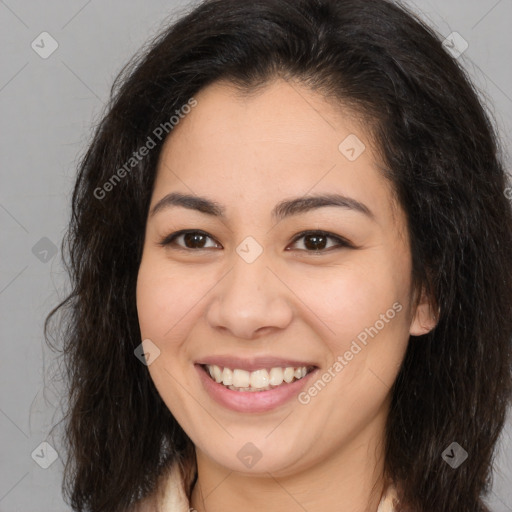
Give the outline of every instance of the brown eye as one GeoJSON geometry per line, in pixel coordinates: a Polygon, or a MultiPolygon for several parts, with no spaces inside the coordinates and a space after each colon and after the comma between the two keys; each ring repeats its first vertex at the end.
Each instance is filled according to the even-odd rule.
{"type": "Polygon", "coordinates": [[[303,245],[304,249],[298,249],[308,252],[319,252],[338,247],[353,247],[347,240],[333,234],[321,231],[308,231],[302,233],[297,237],[295,239],[293,243],[295,244],[302,239],[304,240],[303,245]],[[327,247],[329,239],[335,241],[334,245],[327,247]]]}
{"type": "Polygon", "coordinates": [[[307,235],[303,237],[305,242],[304,244],[307,249],[316,250],[320,250],[325,249],[328,241],[328,237],[322,234],[318,235],[307,235]]]}
{"type": "Polygon", "coordinates": [[[170,234],[161,241],[159,245],[163,246],[176,245],[180,248],[194,250],[207,249],[213,247],[217,247],[217,245],[211,246],[206,245],[208,239],[213,240],[210,236],[203,232],[195,230],[197,231],[182,231],[170,234]],[[180,244],[176,241],[180,239],[184,240],[180,244]]]}
{"type": "Polygon", "coordinates": [[[206,236],[201,233],[186,233],[182,235],[184,243],[187,248],[203,248],[206,242],[206,236]]]}

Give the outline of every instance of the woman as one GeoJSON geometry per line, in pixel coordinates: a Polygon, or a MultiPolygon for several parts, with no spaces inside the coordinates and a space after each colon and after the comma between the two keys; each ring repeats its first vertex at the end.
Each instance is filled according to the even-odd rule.
{"type": "Polygon", "coordinates": [[[484,511],[495,444],[503,426],[511,391],[512,279],[512,217],[496,134],[469,80],[432,31],[403,8],[384,0],[211,0],[202,3],[167,29],[117,78],[110,105],[82,162],[74,192],[68,246],[73,292],[62,304],[71,312],[64,343],[70,381],[65,489],[74,510],[112,511],[131,510],[223,510],[484,511]]]}

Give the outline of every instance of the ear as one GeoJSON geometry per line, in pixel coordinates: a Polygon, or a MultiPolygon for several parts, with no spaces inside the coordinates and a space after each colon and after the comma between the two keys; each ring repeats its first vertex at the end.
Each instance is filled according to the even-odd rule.
{"type": "Polygon", "coordinates": [[[427,294],[424,287],[422,286],[421,297],[415,311],[411,324],[409,334],[415,336],[420,336],[428,333],[436,327],[439,317],[439,308],[437,314],[431,300],[430,299],[427,294]]]}

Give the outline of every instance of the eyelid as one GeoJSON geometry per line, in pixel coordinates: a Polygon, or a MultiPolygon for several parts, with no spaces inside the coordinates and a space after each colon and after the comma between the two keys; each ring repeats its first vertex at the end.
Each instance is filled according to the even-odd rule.
{"type": "MultiPolygon", "coordinates": [[[[333,247],[316,251],[312,250],[310,251],[302,249],[298,249],[299,252],[314,254],[321,254],[326,253],[333,249],[340,248],[350,248],[355,249],[358,247],[344,237],[321,229],[310,229],[298,233],[291,241],[290,245],[292,245],[302,238],[309,235],[320,235],[334,240],[338,243],[333,247]]],[[[160,241],[157,244],[162,247],[165,247],[171,245],[175,239],[182,235],[190,233],[197,233],[203,235],[219,244],[213,237],[206,232],[199,229],[186,229],[174,232],[166,236],[160,241]]],[[[177,244],[177,249],[189,252],[197,252],[212,249],[211,247],[193,249],[178,245],[177,244]]]]}

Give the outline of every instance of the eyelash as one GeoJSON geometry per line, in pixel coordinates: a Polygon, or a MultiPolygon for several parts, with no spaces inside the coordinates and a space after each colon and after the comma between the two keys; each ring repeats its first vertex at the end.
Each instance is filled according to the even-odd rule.
{"type": "MultiPolygon", "coordinates": [[[[300,251],[315,254],[324,253],[333,249],[340,248],[355,248],[355,246],[345,239],[332,233],[320,230],[308,230],[297,234],[291,243],[294,244],[299,240],[309,235],[317,235],[324,236],[337,242],[337,246],[331,247],[324,249],[317,250],[297,249],[300,251]]],[[[212,237],[205,232],[200,230],[182,230],[170,234],[164,237],[158,244],[159,246],[166,247],[174,244],[174,241],[179,237],[186,234],[200,234],[214,240],[212,237]]],[[[193,249],[182,246],[178,246],[178,250],[191,251],[197,252],[211,249],[211,247],[193,249]]]]}

